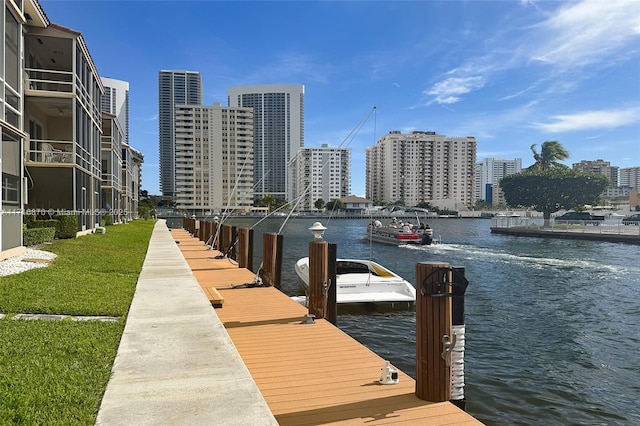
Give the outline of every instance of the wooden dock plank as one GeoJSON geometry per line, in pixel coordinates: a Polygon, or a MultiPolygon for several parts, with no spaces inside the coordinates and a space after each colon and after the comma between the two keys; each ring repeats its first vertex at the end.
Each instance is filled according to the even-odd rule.
{"type": "Polygon", "coordinates": [[[226,259],[211,259],[201,254],[196,254],[196,250],[209,251],[204,245],[186,243],[191,237],[186,233],[173,231],[174,238],[184,241],[179,246],[202,288],[215,288],[224,301],[224,308],[216,310],[235,346],[280,425],[291,426],[326,424],[345,425],[412,425],[481,424],[477,420],[449,402],[435,403],[421,400],[415,396],[415,380],[399,370],[399,384],[383,385],[377,383],[385,360],[325,320],[318,320],[313,324],[301,324],[302,319],[308,310],[274,287],[232,288],[232,285],[252,281],[255,276],[249,270],[229,267],[220,263],[232,264],[226,259]]]}

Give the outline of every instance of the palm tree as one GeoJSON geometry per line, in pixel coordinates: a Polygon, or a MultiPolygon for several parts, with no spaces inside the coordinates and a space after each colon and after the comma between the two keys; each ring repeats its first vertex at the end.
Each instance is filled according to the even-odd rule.
{"type": "Polygon", "coordinates": [[[560,167],[565,168],[568,166],[559,163],[559,160],[565,160],[570,156],[567,150],[557,141],[546,141],[542,143],[540,154],[535,150],[536,144],[531,145],[530,149],[533,153],[535,163],[527,169],[534,170],[532,169],[541,170],[548,170],[554,167],[560,167]]]}

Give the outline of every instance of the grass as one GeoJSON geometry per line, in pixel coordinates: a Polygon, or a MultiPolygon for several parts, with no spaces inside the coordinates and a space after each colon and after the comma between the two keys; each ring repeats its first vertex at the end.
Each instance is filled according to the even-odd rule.
{"type": "Polygon", "coordinates": [[[125,225],[109,226],[105,235],[94,234],[71,240],[57,240],[45,249],[58,254],[57,258],[48,266],[0,278],[0,311],[9,315],[0,322],[0,425],[28,424],[32,425],[93,425],[106,387],[124,328],[125,320],[146,253],[154,222],[139,220],[125,225]],[[17,313],[46,313],[51,314],[120,316],[122,320],[114,322],[85,321],[79,322],[69,319],[60,321],[14,320],[10,316],[17,313]]]}
{"type": "Polygon", "coordinates": [[[68,320],[61,321],[11,320],[0,320],[0,425],[93,425],[108,381],[124,326],[124,322],[79,322],[68,320]]]}
{"type": "Polygon", "coordinates": [[[9,313],[38,313],[57,314],[125,316],[128,311],[145,255],[153,226],[153,221],[135,221],[128,224],[107,227],[107,234],[93,234],[71,240],[57,240],[45,249],[57,254],[57,258],[46,268],[37,268],[18,274],[0,278],[0,312],[9,313]]]}

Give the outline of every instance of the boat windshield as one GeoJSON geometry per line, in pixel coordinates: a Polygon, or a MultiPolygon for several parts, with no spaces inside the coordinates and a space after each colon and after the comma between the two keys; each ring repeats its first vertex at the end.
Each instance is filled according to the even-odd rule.
{"type": "Polygon", "coordinates": [[[367,265],[362,263],[349,261],[337,261],[337,275],[349,274],[356,273],[370,273],[374,275],[379,275],[372,271],[371,271],[367,265]]]}

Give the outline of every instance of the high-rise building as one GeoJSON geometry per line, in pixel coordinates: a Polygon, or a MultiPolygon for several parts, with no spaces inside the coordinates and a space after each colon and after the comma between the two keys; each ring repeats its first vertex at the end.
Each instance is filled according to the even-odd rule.
{"type": "Polygon", "coordinates": [[[619,167],[615,166],[611,166],[610,162],[599,159],[594,161],[586,160],[582,160],[581,162],[573,164],[573,169],[599,174],[603,175],[608,178],[610,182],[609,187],[617,187],[619,179],[618,176],[619,171],[619,167]]]}
{"type": "Polygon", "coordinates": [[[280,199],[291,200],[293,191],[293,180],[291,174],[290,163],[304,145],[304,85],[279,85],[255,85],[232,87],[228,89],[228,105],[233,108],[242,107],[253,107],[254,121],[254,167],[253,171],[254,193],[254,198],[261,198],[268,194],[280,199]]]}
{"type": "Polygon", "coordinates": [[[389,202],[403,201],[406,206],[415,206],[421,202],[429,202],[439,207],[460,209],[475,204],[475,183],[476,139],[472,137],[449,137],[430,131],[414,131],[408,134],[403,134],[399,131],[392,131],[379,139],[376,145],[366,148],[366,197],[376,202],[384,201],[389,202]]]}
{"type": "Polygon", "coordinates": [[[201,77],[198,72],[178,70],[160,70],[159,75],[159,157],[160,189],[163,196],[172,199],[176,197],[175,180],[175,105],[202,105],[202,86],[201,77]]]}
{"type": "Polygon", "coordinates": [[[303,147],[292,162],[291,167],[293,171],[293,192],[292,205],[297,205],[296,210],[314,210],[316,201],[322,199],[325,203],[334,200],[350,196],[350,166],[351,150],[347,148],[331,148],[325,143],[319,148],[303,147]]]}
{"type": "Polygon", "coordinates": [[[101,104],[101,108],[103,112],[113,115],[119,120],[121,128],[124,134],[123,143],[129,143],[129,82],[103,77],[101,77],[102,82],[105,89],[105,93],[102,97],[101,104]]]}
{"type": "Polygon", "coordinates": [[[176,207],[197,214],[209,215],[215,212],[248,212],[253,204],[253,112],[251,108],[240,108],[222,107],[219,102],[211,106],[175,105],[175,171],[176,207]]]}
{"type": "Polygon", "coordinates": [[[628,168],[621,168],[619,171],[620,177],[619,181],[619,185],[631,188],[640,189],[640,167],[630,167],[628,168]]]}
{"type": "Polygon", "coordinates": [[[477,200],[482,200],[491,205],[505,204],[504,197],[499,187],[500,180],[506,176],[522,172],[522,160],[518,158],[511,160],[492,158],[486,158],[476,164],[476,196],[477,200]]]}

